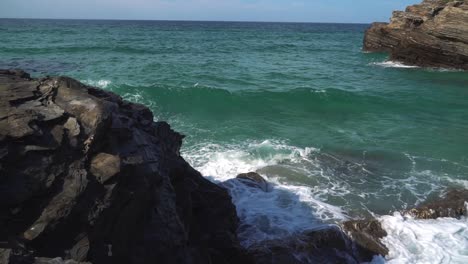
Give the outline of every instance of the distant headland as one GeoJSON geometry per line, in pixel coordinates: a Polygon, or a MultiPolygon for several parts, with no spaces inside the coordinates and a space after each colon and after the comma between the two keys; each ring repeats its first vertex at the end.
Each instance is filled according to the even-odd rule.
{"type": "Polygon", "coordinates": [[[366,32],[364,40],[364,50],[371,52],[389,52],[391,60],[399,61],[408,64],[426,67],[436,67],[462,69],[468,70],[468,2],[464,0],[452,1],[454,0],[425,0],[421,3],[416,5],[408,6],[405,11],[394,11],[390,23],[374,23],[366,32]]]}

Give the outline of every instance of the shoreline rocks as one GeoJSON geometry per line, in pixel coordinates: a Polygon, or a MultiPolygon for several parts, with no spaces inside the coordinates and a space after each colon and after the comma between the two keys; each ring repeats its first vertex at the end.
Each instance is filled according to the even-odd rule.
{"type": "MultiPolygon", "coordinates": [[[[388,254],[388,250],[380,241],[381,238],[387,235],[377,220],[352,220],[344,222],[341,226],[333,225],[324,226],[319,229],[313,229],[277,239],[266,240],[250,245],[247,250],[257,264],[284,263],[298,264],[315,263],[359,263],[371,261],[375,255],[380,255],[384,256],[388,254]]],[[[262,176],[255,172],[250,172],[237,175],[237,177],[220,184],[232,188],[237,188],[231,184],[240,185],[244,185],[254,189],[253,191],[261,190],[267,193],[269,184],[262,176]]],[[[334,158],[335,163],[339,160],[334,158]]]]}
{"type": "Polygon", "coordinates": [[[468,70],[468,2],[465,0],[423,0],[422,3],[406,7],[406,11],[394,11],[390,23],[373,23],[369,29],[365,32],[363,50],[370,52],[386,52],[390,54],[390,60],[399,61],[410,65],[414,65],[426,67],[438,67],[468,70]]]}
{"type": "Polygon", "coordinates": [[[343,228],[332,225],[323,229],[306,231],[299,234],[290,236],[285,238],[263,241],[248,248],[248,252],[252,255],[257,264],[291,263],[296,264],[319,263],[360,263],[372,261],[373,257],[377,255],[385,256],[389,250],[378,240],[384,236],[376,230],[384,231],[381,227],[379,222],[375,220],[369,221],[346,221],[343,228]]]}
{"type": "MultiPolygon", "coordinates": [[[[388,250],[379,240],[387,234],[377,220],[353,220],[321,230],[311,230],[285,238],[260,242],[247,249],[241,247],[237,237],[239,222],[235,208],[226,189],[207,180],[180,156],[180,149],[184,135],[174,132],[166,122],[154,122],[152,112],[142,105],[126,102],[115,94],[84,85],[68,77],[50,77],[34,79],[22,71],[0,70],[0,263],[194,263],[218,263],[222,264],[249,263],[290,263],[335,262],[357,263],[371,260],[375,254],[387,255],[388,250]]],[[[468,198],[467,191],[449,191],[444,198],[427,202],[407,213],[420,218],[459,217],[466,214],[465,202],[468,198]]],[[[240,175],[233,180],[265,192],[271,191],[269,183],[259,174],[252,172],[240,175]]],[[[345,174],[363,169],[329,157],[330,164],[341,164],[345,174]]]]}
{"type": "Polygon", "coordinates": [[[441,217],[445,217],[458,218],[468,215],[467,207],[468,197],[468,190],[464,189],[449,189],[444,193],[442,197],[438,197],[434,199],[430,199],[421,204],[415,208],[408,210],[402,212],[403,215],[406,214],[419,219],[435,219],[441,217]]]}
{"type": "Polygon", "coordinates": [[[142,105],[127,102],[115,94],[82,84],[75,80],[65,77],[50,77],[34,79],[22,71],[0,70],[0,242],[2,263],[73,263],[77,262],[114,263],[251,263],[240,245],[236,233],[239,222],[235,209],[227,190],[207,180],[181,157],[179,152],[184,136],[174,131],[164,122],[154,122],[152,112],[142,105]]]}
{"type": "Polygon", "coordinates": [[[352,239],[360,250],[359,251],[362,256],[361,258],[372,259],[374,255],[386,256],[389,252],[388,248],[383,244],[381,243],[380,239],[387,236],[387,232],[383,229],[380,222],[376,220],[351,220],[343,223],[343,228],[348,234],[352,239]]]}
{"type": "Polygon", "coordinates": [[[258,188],[265,192],[268,192],[269,185],[267,181],[259,174],[255,172],[249,172],[247,173],[243,173],[236,176],[236,179],[238,179],[244,184],[250,187],[257,188],[258,188]]]}
{"type": "MultiPolygon", "coordinates": [[[[261,264],[282,263],[304,264],[309,263],[355,263],[370,262],[377,256],[386,257],[389,253],[389,248],[380,240],[388,235],[379,220],[375,219],[349,220],[342,223],[338,226],[333,225],[317,230],[307,231],[281,238],[262,241],[249,246],[247,250],[253,258],[255,263],[261,264]]],[[[405,217],[414,217],[420,219],[434,219],[440,217],[446,217],[459,218],[467,215],[468,191],[463,189],[450,189],[441,197],[428,200],[415,208],[399,212],[405,217]]],[[[236,179],[232,179],[227,182],[243,179],[240,183],[253,188],[262,189],[256,184],[261,183],[269,183],[257,173],[251,172],[237,175],[236,179]]]]}
{"type": "Polygon", "coordinates": [[[353,254],[352,244],[348,237],[336,226],[330,226],[329,228],[318,230],[307,231],[300,234],[280,239],[270,240],[261,242],[249,248],[249,252],[254,258],[256,264],[281,264],[285,263],[292,264],[321,263],[360,263],[353,254]]]}

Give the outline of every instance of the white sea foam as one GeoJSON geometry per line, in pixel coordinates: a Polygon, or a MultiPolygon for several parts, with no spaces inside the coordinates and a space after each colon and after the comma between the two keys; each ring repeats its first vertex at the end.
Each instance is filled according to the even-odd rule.
{"type": "Polygon", "coordinates": [[[317,150],[310,148],[298,148],[287,145],[281,142],[267,140],[262,142],[254,142],[241,146],[232,146],[224,147],[214,144],[207,144],[203,146],[195,146],[185,152],[184,157],[205,176],[216,182],[224,182],[223,185],[228,188],[235,204],[242,224],[239,230],[239,236],[243,245],[247,247],[256,242],[268,239],[277,238],[309,229],[326,225],[331,221],[339,221],[347,218],[344,212],[338,207],[326,203],[320,200],[312,187],[281,182],[276,176],[261,172],[262,176],[270,183],[269,192],[264,192],[258,189],[248,187],[233,179],[237,174],[252,171],[286,162],[299,162],[308,158],[309,153],[317,150]]]}
{"type": "Polygon", "coordinates": [[[468,220],[465,218],[460,219],[448,218],[440,218],[433,220],[426,220],[416,219],[396,213],[393,215],[380,217],[379,219],[388,235],[381,240],[389,249],[389,253],[384,262],[383,258],[375,258],[372,263],[381,263],[400,264],[425,263],[429,264],[434,263],[468,263],[468,220]]]}
{"type": "Polygon", "coordinates": [[[448,182],[449,181],[454,184],[460,187],[462,187],[466,189],[468,189],[468,182],[467,180],[455,179],[448,178],[448,182]]]}
{"type": "Polygon", "coordinates": [[[395,61],[386,61],[382,62],[374,62],[370,64],[386,68],[420,68],[417,66],[407,65],[401,62],[395,61]]]}
{"type": "MultiPolygon", "coordinates": [[[[320,227],[348,219],[348,215],[343,208],[329,204],[326,198],[329,193],[332,197],[351,193],[358,195],[362,191],[363,198],[368,199],[364,190],[358,190],[336,175],[329,175],[316,162],[315,157],[319,150],[312,148],[298,148],[279,141],[267,140],[265,141],[230,145],[204,144],[196,145],[184,150],[183,155],[190,163],[204,175],[215,182],[221,183],[228,188],[235,204],[241,223],[238,234],[243,246],[248,247],[257,242],[269,239],[284,237],[302,231],[320,227]],[[257,170],[270,184],[268,192],[246,186],[233,178],[238,174],[257,170]],[[289,179],[285,180],[284,175],[294,178],[294,173],[317,180],[316,184],[301,184],[289,179]]],[[[441,218],[434,220],[419,220],[396,213],[391,215],[377,217],[388,234],[382,241],[391,251],[387,257],[376,256],[371,263],[375,264],[380,263],[403,264],[416,263],[468,263],[468,219],[441,218]]],[[[392,189],[406,189],[422,200],[440,187],[437,176],[429,170],[418,171],[414,167],[410,177],[401,179],[382,178],[382,187],[392,189]],[[414,186],[419,186],[422,190],[417,190],[414,186]],[[424,181],[432,182],[427,185],[424,181]]]]}
{"type": "MultiPolygon", "coordinates": [[[[420,66],[410,65],[404,64],[403,62],[395,61],[385,61],[383,62],[374,62],[370,63],[370,65],[379,66],[379,67],[388,68],[421,68],[420,66]]],[[[424,67],[424,70],[428,71],[445,72],[462,72],[463,70],[451,68],[428,67],[424,67]]]]}
{"type": "MultiPolygon", "coordinates": [[[[152,109],[157,106],[153,100],[147,99],[148,98],[141,93],[143,92],[137,91],[134,92],[130,93],[124,93],[122,96],[123,99],[131,102],[136,103],[142,104],[152,109]]],[[[161,118],[158,116],[158,112],[153,111],[154,115],[154,121],[157,121],[161,118]]]]}
{"type": "Polygon", "coordinates": [[[282,142],[266,140],[259,142],[252,142],[241,145],[229,145],[221,146],[217,144],[204,144],[196,145],[185,151],[184,155],[188,161],[206,176],[218,182],[224,181],[232,178],[241,173],[252,171],[265,167],[269,165],[274,165],[285,160],[291,160],[296,161],[307,158],[308,154],[317,149],[311,148],[299,148],[287,145],[282,142]]]}
{"type": "Polygon", "coordinates": [[[123,94],[122,98],[125,100],[136,103],[140,103],[143,104],[145,103],[143,99],[144,99],[143,95],[139,92],[135,92],[133,93],[127,93],[123,94]]]}
{"type": "Polygon", "coordinates": [[[112,82],[109,80],[101,79],[103,80],[83,80],[82,82],[88,85],[97,87],[102,88],[107,88],[112,82]]]}

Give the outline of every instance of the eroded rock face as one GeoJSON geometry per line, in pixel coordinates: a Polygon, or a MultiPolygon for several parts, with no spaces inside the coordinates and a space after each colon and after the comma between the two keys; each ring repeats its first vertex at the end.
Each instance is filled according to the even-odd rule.
{"type": "Polygon", "coordinates": [[[343,223],[343,227],[344,229],[354,241],[357,248],[359,248],[359,252],[362,259],[371,259],[375,255],[387,256],[388,252],[388,248],[379,240],[384,237],[387,236],[387,232],[383,229],[379,221],[375,220],[351,220],[343,223]]]}
{"type": "MultiPolygon", "coordinates": [[[[265,241],[257,244],[249,248],[249,252],[251,253],[258,264],[281,264],[285,263],[292,264],[323,263],[359,263],[371,261],[374,255],[380,254],[380,252],[372,251],[372,248],[364,248],[354,242],[350,238],[342,229],[336,226],[330,226],[329,228],[307,231],[297,235],[281,239],[265,241]]],[[[357,234],[363,231],[356,230],[357,234]]]]}
{"type": "Polygon", "coordinates": [[[77,262],[116,263],[249,263],[237,240],[236,231],[238,224],[235,208],[226,190],[206,180],[179,155],[183,136],[173,131],[166,122],[153,122],[153,116],[150,110],[142,105],[126,102],[115,94],[84,85],[67,77],[32,79],[25,72],[0,70],[0,242],[2,263],[20,263],[25,259],[27,263],[73,263],[77,262]]]}
{"type": "Polygon", "coordinates": [[[403,212],[403,214],[408,214],[416,218],[423,219],[435,219],[439,217],[447,217],[458,218],[462,216],[467,216],[467,207],[466,203],[468,202],[468,190],[464,189],[450,189],[441,197],[440,197],[426,201],[417,207],[403,212]]]}
{"type": "Polygon", "coordinates": [[[434,67],[444,67],[468,70],[468,2],[465,0],[425,0],[420,4],[407,7],[405,11],[394,11],[390,23],[375,23],[366,31],[364,41],[364,50],[372,52],[390,52],[390,60],[395,60],[414,65],[434,67]]]}

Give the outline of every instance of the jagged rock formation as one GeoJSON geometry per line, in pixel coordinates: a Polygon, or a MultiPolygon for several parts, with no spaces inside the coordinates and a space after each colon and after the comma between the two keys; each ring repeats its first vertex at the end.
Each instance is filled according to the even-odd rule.
{"type": "Polygon", "coordinates": [[[403,212],[403,214],[407,214],[420,219],[435,219],[441,217],[446,217],[459,218],[463,216],[467,216],[467,207],[466,203],[468,202],[468,190],[464,189],[461,190],[457,189],[449,189],[443,196],[435,199],[431,199],[421,204],[417,207],[403,212]]]}
{"type": "Polygon", "coordinates": [[[381,227],[379,222],[375,220],[367,221],[362,220],[345,222],[343,228],[336,226],[330,226],[324,229],[307,231],[302,233],[281,239],[269,240],[261,242],[252,246],[248,249],[257,264],[281,264],[285,263],[292,264],[325,263],[360,263],[372,261],[374,255],[380,255],[384,256],[388,253],[388,249],[380,243],[379,239],[387,235],[381,227]],[[354,238],[359,239],[354,242],[354,238]]]}
{"type": "Polygon", "coordinates": [[[441,67],[456,68],[468,70],[468,2],[465,0],[425,0],[420,4],[407,7],[405,11],[394,11],[390,23],[375,23],[366,31],[364,41],[364,50],[371,52],[390,52],[390,59],[413,65],[433,67],[441,67]]]}
{"type": "Polygon", "coordinates": [[[384,237],[387,236],[387,232],[383,229],[379,221],[375,220],[351,220],[343,223],[343,227],[359,248],[361,248],[361,255],[365,256],[362,258],[372,259],[373,255],[380,255],[385,256],[389,253],[388,248],[379,240],[384,237]]]}
{"type": "Polygon", "coordinates": [[[262,176],[255,172],[249,172],[247,173],[243,173],[236,176],[236,179],[240,180],[241,182],[242,183],[246,185],[254,188],[258,188],[266,192],[268,191],[268,183],[262,176]]]}
{"type": "Polygon", "coordinates": [[[281,239],[265,241],[255,245],[248,250],[254,257],[257,264],[281,264],[285,263],[292,264],[321,263],[359,263],[358,259],[354,256],[353,251],[352,244],[348,237],[337,227],[331,227],[325,229],[305,232],[301,234],[281,239]]]}
{"type": "MultiPolygon", "coordinates": [[[[69,263],[253,263],[308,263],[312,261],[334,261],[352,263],[371,259],[375,253],[355,243],[337,225],[327,229],[311,231],[285,239],[262,242],[247,250],[241,248],[237,239],[238,218],[230,197],[225,189],[208,181],[182,159],[179,153],[183,136],[175,132],[164,122],[153,122],[153,115],[146,107],[124,101],[115,94],[84,85],[68,77],[32,79],[25,72],[0,70],[0,263],[69,263]],[[298,259],[298,252],[304,257],[298,259]]],[[[257,173],[245,173],[232,180],[268,192],[268,182],[257,173]]]]}
{"type": "Polygon", "coordinates": [[[88,261],[98,263],[250,263],[237,239],[236,232],[238,224],[235,208],[227,191],[205,179],[182,158],[179,153],[183,136],[173,131],[166,122],[153,122],[153,116],[150,110],[142,105],[126,102],[115,94],[84,85],[68,77],[32,79],[22,71],[0,70],[0,249],[0,263],[72,263],[88,261]]]}

